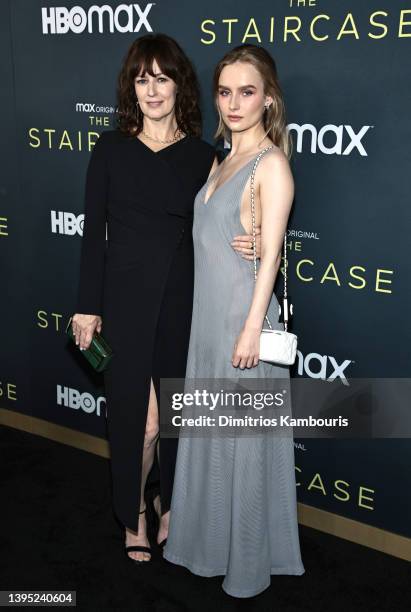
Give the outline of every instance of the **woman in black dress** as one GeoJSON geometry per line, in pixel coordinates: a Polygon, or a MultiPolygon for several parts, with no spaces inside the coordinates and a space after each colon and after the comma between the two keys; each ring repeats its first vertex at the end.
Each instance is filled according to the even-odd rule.
{"type": "MultiPolygon", "coordinates": [[[[73,329],[80,349],[88,348],[94,331],[102,331],[115,354],[104,375],[113,490],[113,503],[116,514],[126,529],[126,553],[135,561],[148,561],[151,557],[146,531],[144,491],[148,475],[153,465],[159,434],[158,398],[160,378],[184,378],[191,322],[193,287],[192,213],[195,196],[217,164],[213,147],[200,139],[201,121],[197,80],[191,64],[177,43],[166,35],[152,34],[137,39],[130,48],[119,76],[119,129],[103,133],[94,147],[87,171],[84,226],[77,311],[73,318],[73,329]]],[[[157,541],[162,544],[167,536],[177,445],[177,439],[163,438],[158,458],[160,471],[160,494],[153,502],[160,519],[157,541]]],[[[253,256],[249,236],[234,237],[233,247],[247,258],[253,256]]]]}

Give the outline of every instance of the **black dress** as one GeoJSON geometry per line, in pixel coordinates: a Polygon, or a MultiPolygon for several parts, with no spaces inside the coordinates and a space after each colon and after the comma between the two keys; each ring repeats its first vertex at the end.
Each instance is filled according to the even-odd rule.
{"type": "MultiPolygon", "coordinates": [[[[193,260],[192,225],[193,205],[196,194],[207,179],[215,155],[214,148],[199,138],[189,136],[155,153],[138,139],[116,130],[102,133],[91,154],[86,178],[85,217],[83,232],[77,312],[102,316],[102,333],[112,347],[114,355],[104,375],[107,411],[108,436],[110,444],[114,511],[123,524],[136,532],[138,526],[143,448],[151,378],[159,399],[159,378],[184,378],[191,322],[193,290],[193,260]]],[[[162,438],[160,449],[160,490],[163,514],[170,508],[178,439],[162,438]]]]}

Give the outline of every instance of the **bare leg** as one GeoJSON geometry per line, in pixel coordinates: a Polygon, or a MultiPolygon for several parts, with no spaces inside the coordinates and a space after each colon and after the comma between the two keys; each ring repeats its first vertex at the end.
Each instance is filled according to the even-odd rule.
{"type": "MultiPolygon", "coordinates": [[[[145,509],[144,493],[147,477],[153,464],[155,453],[156,443],[159,431],[158,412],[157,400],[153,383],[151,379],[150,384],[150,392],[146,426],[143,450],[142,469],[140,504],[140,511],[145,509]]],[[[134,545],[149,546],[146,530],[146,518],[145,513],[139,515],[138,531],[136,532],[126,528],[126,546],[134,545]]],[[[141,561],[146,561],[150,560],[150,553],[134,551],[127,554],[132,558],[141,561]]]]}
{"type": "MultiPolygon", "coordinates": [[[[161,504],[160,495],[157,495],[154,500],[154,506],[160,520],[159,530],[157,536],[157,543],[159,543],[166,538],[168,534],[169,524],[170,511],[161,516],[161,504]]],[[[157,445],[157,451],[158,461],[160,465],[160,438],[157,445]]]]}

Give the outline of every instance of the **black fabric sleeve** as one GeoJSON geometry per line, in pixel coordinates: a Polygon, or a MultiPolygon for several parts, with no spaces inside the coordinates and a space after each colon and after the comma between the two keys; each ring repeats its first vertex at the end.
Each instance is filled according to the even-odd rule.
{"type": "Polygon", "coordinates": [[[106,211],[108,184],[107,149],[106,134],[103,132],[94,146],[90,158],[86,175],[84,219],[80,261],[80,270],[76,313],[102,315],[102,305],[106,242],[106,211]]]}

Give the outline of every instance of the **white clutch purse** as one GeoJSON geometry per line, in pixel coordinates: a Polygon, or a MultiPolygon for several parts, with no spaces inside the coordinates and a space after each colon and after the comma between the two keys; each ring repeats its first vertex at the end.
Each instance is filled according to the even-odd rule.
{"type": "Polygon", "coordinates": [[[295,334],[285,331],[279,330],[263,329],[260,336],[260,347],[259,360],[286,365],[292,365],[295,361],[297,346],[297,337],[295,334]]]}
{"type": "MultiPolygon", "coordinates": [[[[265,318],[268,324],[269,328],[263,328],[260,337],[260,346],[259,359],[266,362],[275,363],[282,365],[291,365],[295,363],[298,339],[296,335],[287,331],[289,312],[292,314],[292,306],[289,310],[287,292],[287,263],[286,240],[286,233],[284,236],[284,281],[283,308],[284,330],[274,330],[266,314],[265,318]]],[[[255,220],[254,181],[256,168],[261,158],[272,146],[269,146],[262,151],[258,156],[254,164],[250,180],[253,244],[254,280],[256,281],[257,277],[255,220]]]]}

